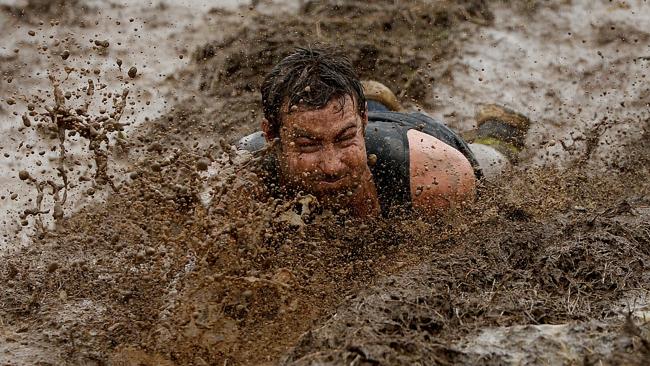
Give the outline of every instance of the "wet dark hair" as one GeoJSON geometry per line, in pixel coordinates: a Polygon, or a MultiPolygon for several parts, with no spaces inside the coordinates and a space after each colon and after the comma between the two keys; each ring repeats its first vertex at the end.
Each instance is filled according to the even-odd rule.
{"type": "Polygon", "coordinates": [[[366,101],[360,81],[348,57],[339,50],[334,48],[305,48],[299,47],[291,54],[280,61],[265,78],[261,88],[263,109],[264,115],[270,125],[272,134],[277,137],[282,123],[282,109],[285,105],[289,106],[298,105],[303,108],[318,109],[325,107],[333,98],[339,98],[341,109],[344,105],[346,96],[350,96],[356,105],[359,115],[363,115],[366,111],[366,101]]]}

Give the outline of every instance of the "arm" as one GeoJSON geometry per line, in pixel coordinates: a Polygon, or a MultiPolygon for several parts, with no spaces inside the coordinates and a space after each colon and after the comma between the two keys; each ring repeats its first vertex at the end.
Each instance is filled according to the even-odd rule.
{"type": "Polygon", "coordinates": [[[470,163],[462,153],[434,137],[414,129],[410,129],[407,133],[409,144],[409,160],[411,200],[414,209],[426,212],[432,212],[460,205],[464,202],[474,200],[476,193],[476,179],[474,171],[470,163]]]}

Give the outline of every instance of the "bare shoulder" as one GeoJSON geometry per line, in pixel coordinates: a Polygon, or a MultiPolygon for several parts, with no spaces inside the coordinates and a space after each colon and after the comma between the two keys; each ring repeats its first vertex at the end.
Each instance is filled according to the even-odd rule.
{"type": "Polygon", "coordinates": [[[474,199],[476,190],[476,178],[472,166],[468,160],[462,153],[434,137],[414,129],[408,131],[407,135],[409,143],[410,178],[411,200],[415,209],[426,211],[445,209],[474,199]]]}

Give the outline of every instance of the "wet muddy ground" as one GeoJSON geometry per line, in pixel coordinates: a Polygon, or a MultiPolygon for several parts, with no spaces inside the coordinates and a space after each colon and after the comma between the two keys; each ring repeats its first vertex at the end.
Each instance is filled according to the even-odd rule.
{"type": "Polygon", "coordinates": [[[409,2],[263,2],[216,8],[204,5],[74,3],[64,6],[12,1],[0,8],[4,33],[0,66],[1,77],[3,238],[0,272],[0,364],[222,365],[227,364],[646,364],[650,359],[650,330],[647,326],[650,250],[650,167],[649,6],[643,2],[409,2]],[[473,128],[473,116],[480,103],[503,103],[531,117],[533,123],[522,163],[502,179],[486,186],[475,206],[437,218],[406,215],[390,219],[357,220],[322,208],[310,195],[287,201],[264,199],[256,182],[256,157],[235,154],[228,144],[257,128],[261,114],[258,88],[265,73],[295,46],[322,43],[344,46],[362,77],[384,81],[410,109],[423,109],[461,131],[473,128]]]}

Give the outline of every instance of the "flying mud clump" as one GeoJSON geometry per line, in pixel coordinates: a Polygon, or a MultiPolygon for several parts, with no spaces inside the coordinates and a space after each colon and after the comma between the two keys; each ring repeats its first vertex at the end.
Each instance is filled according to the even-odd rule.
{"type": "MultiPolygon", "coordinates": [[[[68,156],[69,147],[67,143],[70,138],[80,139],[85,142],[94,162],[94,173],[92,177],[80,176],[79,181],[91,180],[94,185],[85,192],[91,196],[97,188],[108,185],[115,193],[120,188],[109,173],[108,163],[112,145],[111,141],[123,142],[124,125],[120,123],[126,109],[129,90],[125,89],[118,93],[106,91],[106,84],[96,85],[92,78],[87,78],[85,86],[77,88],[73,91],[64,91],[62,84],[51,71],[49,78],[52,89],[51,97],[54,103],[50,106],[41,96],[32,96],[27,102],[27,112],[21,116],[22,125],[26,128],[35,128],[41,134],[58,141],[58,145],[51,147],[51,151],[57,151],[58,155],[55,169],[57,179],[39,179],[37,174],[24,170],[19,173],[19,178],[35,187],[37,194],[34,207],[26,209],[20,216],[25,226],[27,217],[34,215],[36,227],[40,233],[44,228],[40,215],[51,213],[56,222],[63,218],[63,206],[67,201],[70,188],[70,171],[80,164],[68,156]],[[46,194],[52,195],[53,207],[49,209],[43,207],[43,199],[46,194]],[[91,105],[101,97],[101,105],[94,110],[91,105]]],[[[77,71],[81,74],[89,74],[89,70],[76,70],[72,68],[65,68],[67,75],[64,81],[68,80],[70,74],[77,71]]]]}

